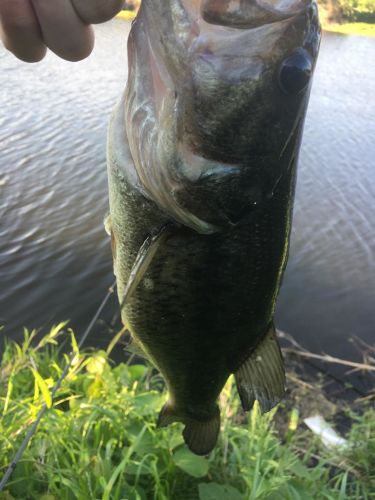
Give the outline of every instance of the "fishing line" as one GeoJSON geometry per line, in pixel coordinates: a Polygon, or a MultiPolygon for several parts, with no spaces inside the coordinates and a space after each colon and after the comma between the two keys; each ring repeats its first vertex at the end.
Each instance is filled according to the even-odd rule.
{"type": "MultiPolygon", "coordinates": [[[[3,490],[8,481],[21,458],[32,437],[35,433],[40,422],[44,415],[50,408],[48,408],[47,404],[44,404],[34,422],[27,433],[21,445],[7,469],[0,483],[0,492],[3,490]]],[[[113,295],[116,284],[116,279],[110,288],[109,288],[107,293],[83,335],[82,336],[78,344],[78,348],[81,348],[83,344],[92,330],[96,322],[112,294],[113,295]]],[[[59,389],[71,366],[75,358],[76,354],[74,351],[70,353],[69,360],[62,373],[51,392],[51,396],[52,400],[59,389]]]]}

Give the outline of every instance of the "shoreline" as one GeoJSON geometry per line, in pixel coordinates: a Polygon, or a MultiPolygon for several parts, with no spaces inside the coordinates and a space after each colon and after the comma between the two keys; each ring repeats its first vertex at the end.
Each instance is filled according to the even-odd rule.
{"type": "MultiPolygon", "coordinates": [[[[328,23],[322,22],[322,27],[323,31],[325,31],[347,35],[375,37],[375,24],[365,23],[352,22],[340,24],[336,23],[328,23]]],[[[136,13],[133,11],[121,11],[115,18],[122,19],[128,21],[132,21],[136,17],[136,13]]]]}
{"type": "Polygon", "coordinates": [[[345,23],[341,24],[335,23],[322,23],[322,27],[323,31],[325,31],[345,35],[360,36],[375,37],[375,24],[365,23],[359,23],[356,22],[352,23],[345,23]]]}

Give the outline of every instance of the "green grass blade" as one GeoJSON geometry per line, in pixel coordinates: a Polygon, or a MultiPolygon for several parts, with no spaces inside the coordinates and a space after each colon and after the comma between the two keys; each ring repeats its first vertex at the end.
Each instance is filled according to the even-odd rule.
{"type": "Polygon", "coordinates": [[[45,403],[48,409],[52,407],[52,398],[49,390],[47,385],[45,381],[38,372],[37,370],[33,369],[32,368],[32,372],[34,376],[36,382],[42,394],[45,403]]]}

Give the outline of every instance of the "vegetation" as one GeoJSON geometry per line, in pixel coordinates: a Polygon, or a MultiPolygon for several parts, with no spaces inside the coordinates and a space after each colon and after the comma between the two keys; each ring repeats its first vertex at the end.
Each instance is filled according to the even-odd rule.
{"type": "Polygon", "coordinates": [[[322,24],[324,30],[345,34],[371,36],[375,36],[375,4],[374,0],[319,0],[320,16],[322,24]]]}
{"type": "Polygon", "coordinates": [[[375,36],[375,24],[363,23],[348,23],[334,24],[331,23],[323,25],[325,31],[329,31],[346,35],[350,35],[371,36],[371,37],[375,36]]]}
{"type": "Polygon", "coordinates": [[[354,22],[375,23],[375,4],[374,0],[337,0],[340,9],[344,19],[348,21],[354,22]]]}
{"type": "Polygon", "coordinates": [[[39,341],[36,332],[25,331],[23,343],[7,342],[0,366],[0,480],[20,445],[25,434],[43,404],[50,406],[0,498],[4,500],[19,499],[61,500],[70,499],[182,500],[299,499],[371,499],[375,493],[375,411],[363,405],[359,414],[347,413],[352,423],[348,438],[349,444],[344,448],[326,449],[304,426],[298,415],[301,409],[295,406],[281,407],[262,417],[256,406],[247,418],[241,412],[232,379],[228,381],[221,398],[222,430],[218,446],[208,457],[196,457],[183,444],[180,424],[175,424],[166,429],[155,429],[156,415],[166,399],[163,382],[153,367],[130,363],[114,365],[109,356],[124,332],[117,333],[106,351],[79,352],[73,332],[60,323],[39,341]],[[60,339],[70,343],[74,353],[74,361],[52,405],[50,391],[69,359],[62,353],[60,339]],[[283,426],[277,426],[278,419],[287,424],[283,426]]]}
{"type": "MultiPolygon", "coordinates": [[[[346,34],[371,36],[375,36],[375,4],[374,0],[318,0],[320,8],[320,15],[323,28],[327,31],[331,31],[346,34]]],[[[136,5],[133,10],[124,10],[119,13],[118,17],[129,21],[133,20],[136,14],[136,5]]]]}

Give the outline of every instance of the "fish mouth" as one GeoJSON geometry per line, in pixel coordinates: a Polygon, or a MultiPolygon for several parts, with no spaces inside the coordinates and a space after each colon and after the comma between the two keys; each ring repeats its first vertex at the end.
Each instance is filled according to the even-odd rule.
{"type": "Polygon", "coordinates": [[[250,202],[256,206],[274,188],[280,177],[277,153],[282,148],[283,164],[287,163],[289,146],[294,144],[294,133],[300,130],[301,121],[293,119],[300,109],[304,115],[310,79],[320,40],[320,31],[315,0],[143,0],[129,37],[129,77],[125,100],[126,131],[134,167],[132,175],[137,188],[173,220],[202,234],[212,234],[243,220],[241,201],[230,195],[238,186],[243,195],[246,212],[250,202]],[[267,185],[259,187],[259,181],[248,189],[241,180],[258,174],[259,168],[267,170],[267,185]],[[236,200],[235,209],[221,199],[236,200]],[[274,183],[271,168],[274,163],[276,178],[274,183]],[[271,147],[276,150],[276,156],[268,154],[271,147]],[[274,130],[268,126],[276,120],[274,130]],[[291,132],[283,148],[288,130],[291,132]]]}
{"type": "Polygon", "coordinates": [[[286,19],[297,16],[306,10],[312,4],[312,0],[182,0],[185,9],[193,13],[193,17],[212,25],[216,25],[229,28],[240,29],[250,29],[259,27],[265,24],[269,24],[285,20],[286,19]]]}

